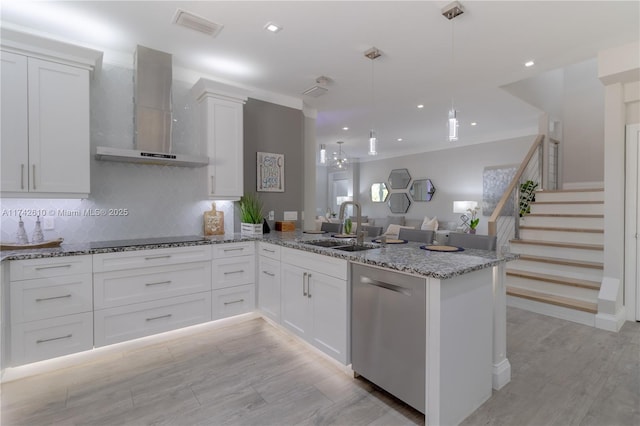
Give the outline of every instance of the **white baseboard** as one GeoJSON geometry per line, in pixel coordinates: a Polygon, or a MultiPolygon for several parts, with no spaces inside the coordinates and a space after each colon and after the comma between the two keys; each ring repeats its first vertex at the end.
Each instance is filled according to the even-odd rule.
{"type": "Polygon", "coordinates": [[[617,311],[615,315],[610,314],[598,313],[595,319],[595,327],[604,330],[618,332],[623,325],[626,320],[626,311],[624,307],[623,307],[617,311]]]}
{"type": "Polygon", "coordinates": [[[563,183],[562,188],[566,190],[579,189],[604,189],[604,181],[596,181],[594,182],[567,182],[563,183]]]}
{"type": "Polygon", "coordinates": [[[526,310],[540,314],[562,319],[594,327],[595,327],[595,314],[585,312],[553,305],[507,295],[507,305],[510,306],[526,310]]]}
{"type": "Polygon", "coordinates": [[[511,378],[511,367],[510,363],[507,358],[498,363],[493,365],[492,378],[492,389],[498,390],[510,382],[511,378]]]}

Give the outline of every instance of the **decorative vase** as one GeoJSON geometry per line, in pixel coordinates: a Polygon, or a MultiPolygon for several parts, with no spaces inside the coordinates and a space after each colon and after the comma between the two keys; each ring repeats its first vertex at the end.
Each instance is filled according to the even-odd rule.
{"type": "Polygon", "coordinates": [[[245,223],[241,223],[241,235],[246,236],[255,236],[262,235],[263,233],[263,223],[257,224],[245,223]]]}
{"type": "Polygon", "coordinates": [[[474,228],[470,228],[469,230],[469,234],[476,234],[476,229],[474,228]]]}

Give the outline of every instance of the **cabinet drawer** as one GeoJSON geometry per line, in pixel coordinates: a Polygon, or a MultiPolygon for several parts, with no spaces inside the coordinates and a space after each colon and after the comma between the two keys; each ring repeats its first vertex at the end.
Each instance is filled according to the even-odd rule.
{"type": "Polygon", "coordinates": [[[93,255],[93,272],[104,272],[155,266],[162,266],[183,263],[202,261],[206,261],[211,259],[211,248],[207,245],[202,246],[192,246],[173,248],[154,249],[111,253],[97,254],[93,255]]]}
{"type": "Polygon", "coordinates": [[[211,291],[178,297],[100,310],[96,310],[94,314],[95,330],[95,346],[97,347],[142,337],[206,322],[211,320],[211,291]]]}
{"type": "Polygon", "coordinates": [[[216,244],[212,246],[212,251],[213,259],[216,259],[232,257],[248,255],[255,255],[255,242],[244,242],[242,243],[232,243],[216,244]]]}
{"type": "Polygon", "coordinates": [[[92,277],[91,273],[73,275],[11,282],[10,290],[11,319],[13,323],[38,320],[91,311],[93,310],[92,277]]]}
{"type": "Polygon", "coordinates": [[[255,283],[255,256],[244,256],[238,257],[219,259],[213,260],[213,271],[212,288],[217,289],[246,284],[255,283]]]}
{"type": "Polygon", "coordinates": [[[183,295],[211,290],[211,261],[173,265],[98,273],[94,277],[94,301],[96,309],[101,309],[183,295]]]}
{"type": "Polygon", "coordinates": [[[283,262],[327,275],[344,280],[347,280],[348,270],[348,262],[345,260],[295,249],[283,247],[281,251],[283,262]]]}
{"type": "Polygon", "coordinates": [[[212,319],[220,319],[253,311],[255,306],[255,286],[251,284],[217,290],[212,291],[212,319]]]}
{"type": "Polygon", "coordinates": [[[281,247],[277,245],[261,242],[258,243],[259,251],[259,255],[267,257],[279,261],[281,258],[281,247]]]}
{"type": "Polygon", "coordinates": [[[78,256],[68,256],[49,258],[18,260],[11,261],[10,266],[10,280],[15,281],[29,279],[45,278],[59,276],[88,273],[92,272],[92,255],[80,255],[78,256]]]}
{"type": "Polygon", "coordinates": [[[90,312],[48,319],[17,324],[11,326],[11,365],[15,366],[91,349],[93,345],[93,318],[90,312]]]}

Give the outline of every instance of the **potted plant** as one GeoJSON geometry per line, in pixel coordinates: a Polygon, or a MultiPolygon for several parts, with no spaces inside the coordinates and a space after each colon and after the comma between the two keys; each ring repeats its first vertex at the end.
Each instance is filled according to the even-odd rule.
{"type": "Polygon", "coordinates": [[[241,234],[246,235],[261,235],[263,232],[263,223],[262,207],[263,209],[262,201],[254,194],[248,194],[241,197],[239,203],[241,223],[241,234]]]}
{"type": "Polygon", "coordinates": [[[476,227],[478,226],[480,218],[477,218],[477,213],[479,209],[477,206],[472,209],[467,209],[471,216],[469,222],[469,233],[471,234],[475,234],[476,232],[476,227]]]}

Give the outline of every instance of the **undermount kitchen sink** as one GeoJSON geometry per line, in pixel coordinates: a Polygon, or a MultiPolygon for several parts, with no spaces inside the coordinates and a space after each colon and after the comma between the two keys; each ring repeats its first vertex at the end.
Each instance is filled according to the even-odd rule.
{"type": "Polygon", "coordinates": [[[352,252],[367,250],[377,248],[377,246],[360,245],[348,244],[343,241],[325,240],[320,240],[316,241],[307,241],[303,243],[305,244],[334,249],[343,251],[352,252]]]}
{"type": "Polygon", "coordinates": [[[341,245],[343,246],[339,246],[333,247],[334,249],[349,252],[353,252],[367,250],[372,249],[377,247],[362,246],[356,245],[341,245]]]}

